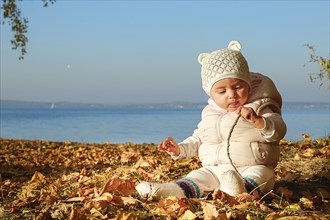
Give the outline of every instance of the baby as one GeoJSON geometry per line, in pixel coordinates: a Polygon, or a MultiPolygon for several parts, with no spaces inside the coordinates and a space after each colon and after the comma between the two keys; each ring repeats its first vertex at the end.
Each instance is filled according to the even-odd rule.
{"type": "Polygon", "coordinates": [[[284,136],[286,132],[286,126],[281,115],[282,99],[273,82],[266,76],[249,71],[248,63],[240,51],[242,45],[237,41],[231,41],[227,48],[208,53],[199,54],[198,60],[202,67],[201,73],[203,90],[210,96],[207,106],[203,109],[201,121],[192,135],[180,143],[169,137],[158,145],[158,149],[166,151],[174,160],[185,159],[198,156],[203,165],[200,169],[191,171],[186,177],[170,183],[158,183],[142,182],[135,187],[142,197],[150,197],[155,200],[172,196],[179,198],[197,198],[208,192],[219,189],[233,196],[244,192],[248,192],[256,188],[262,193],[266,193],[273,189],[275,180],[274,169],[278,162],[280,153],[279,142],[284,136]]]}

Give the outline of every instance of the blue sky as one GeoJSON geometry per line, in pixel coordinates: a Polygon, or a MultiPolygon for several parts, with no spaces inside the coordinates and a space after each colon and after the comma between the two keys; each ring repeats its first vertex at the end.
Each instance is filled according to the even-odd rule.
{"type": "Polygon", "coordinates": [[[44,9],[41,1],[24,1],[19,3],[23,16],[28,17],[29,21],[27,53],[24,60],[18,60],[19,52],[11,49],[10,41],[12,34],[7,24],[1,26],[1,99],[8,99],[34,101],[59,101],[105,103],[159,103],[175,101],[204,102],[207,98],[201,87],[200,66],[197,60],[199,53],[208,52],[227,47],[228,43],[235,38],[242,43],[242,52],[248,61],[251,71],[259,72],[272,77],[286,102],[329,102],[329,90],[309,81],[308,74],[319,70],[315,63],[304,66],[308,61],[310,52],[303,44],[310,44],[315,46],[318,55],[329,58],[329,1],[156,1],[58,1],[44,9]]]}

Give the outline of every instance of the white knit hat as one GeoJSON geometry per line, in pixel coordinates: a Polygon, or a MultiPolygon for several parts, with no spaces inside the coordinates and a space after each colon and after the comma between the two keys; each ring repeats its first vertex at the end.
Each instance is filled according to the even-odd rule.
{"type": "Polygon", "coordinates": [[[240,51],[242,45],[237,41],[231,41],[228,46],[228,48],[222,49],[209,53],[201,53],[198,58],[199,63],[202,65],[201,75],[202,79],[202,86],[205,92],[210,96],[210,92],[213,85],[218,81],[222,79],[229,78],[235,78],[240,79],[246,82],[250,85],[250,74],[248,64],[246,60],[240,51]]]}

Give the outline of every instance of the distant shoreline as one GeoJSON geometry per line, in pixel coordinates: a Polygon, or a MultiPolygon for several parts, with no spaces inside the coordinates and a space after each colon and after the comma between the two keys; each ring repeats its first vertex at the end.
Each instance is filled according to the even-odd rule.
{"type": "MultiPolygon", "coordinates": [[[[3,109],[118,109],[122,108],[133,109],[201,109],[206,106],[206,102],[177,102],[159,103],[123,104],[112,104],[92,103],[58,102],[43,102],[27,101],[5,100],[0,100],[0,108],[3,109]]],[[[283,109],[330,109],[330,103],[324,102],[283,102],[283,109]]]]}

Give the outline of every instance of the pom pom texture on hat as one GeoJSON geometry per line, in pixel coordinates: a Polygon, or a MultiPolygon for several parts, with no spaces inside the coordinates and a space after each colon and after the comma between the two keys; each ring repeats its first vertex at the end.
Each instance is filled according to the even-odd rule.
{"type": "Polygon", "coordinates": [[[240,43],[237,41],[230,41],[228,48],[223,49],[215,51],[211,53],[203,53],[199,55],[198,60],[202,67],[201,73],[202,81],[202,86],[205,91],[209,96],[212,87],[216,82],[222,79],[229,78],[235,78],[240,79],[250,84],[250,76],[248,64],[244,57],[240,51],[241,47],[240,43]]]}

